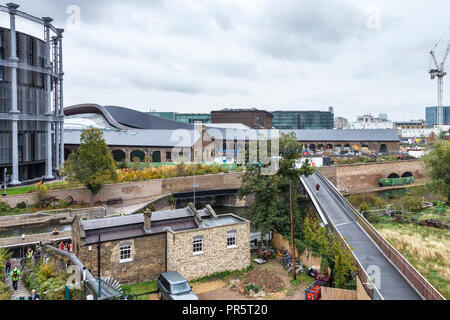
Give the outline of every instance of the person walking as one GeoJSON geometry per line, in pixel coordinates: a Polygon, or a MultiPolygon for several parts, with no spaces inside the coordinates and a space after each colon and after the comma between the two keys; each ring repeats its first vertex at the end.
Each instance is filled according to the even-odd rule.
{"type": "Polygon", "coordinates": [[[18,286],[18,283],[21,271],[20,273],[20,271],[16,266],[11,272],[10,274],[13,285],[13,289],[16,290],[17,290],[18,286]]]}
{"type": "Polygon", "coordinates": [[[34,288],[31,292],[31,294],[28,298],[28,300],[40,300],[40,298],[39,294],[37,294],[35,289],[34,288]]]}
{"type": "Polygon", "coordinates": [[[31,260],[33,256],[33,250],[32,248],[28,248],[27,255],[27,259],[31,260]]]}
{"type": "Polygon", "coordinates": [[[10,273],[11,269],[11,263],[10,259],[8,259],[5,264],[5,273],[8,274],[10,273]]]}
{"type": "Polygon", "coordinates": [[[317,194],[318,194],[320,187],[319,183],[317,183],[316,186],[317,194]]]}

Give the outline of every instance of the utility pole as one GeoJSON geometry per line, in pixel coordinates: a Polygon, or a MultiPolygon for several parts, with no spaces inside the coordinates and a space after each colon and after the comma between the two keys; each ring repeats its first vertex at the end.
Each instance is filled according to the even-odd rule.
{"type": "Polygon", "coordinates": [[[98,273],[98,300],[101,300],[101,286],[100,269],[100,262],[101,258],[100,253],[100,245],[101,247],[100,240],[101,235],[99,232],[98,236],[97,253],[98,267],[97,265],[98,273]]]}
{"type": "Polygon", "coordinates": [[[294,218],[293,211],[293,198],[292,181],[290,180],[289,179],[290,198],[290,203],[291,223],[291,236],[292,246],[293,266],[293,279],[296,280],[296,264],[295,259],[296,261],[295,252],[295,242],[294,231],[293,216],[294,218]]]}

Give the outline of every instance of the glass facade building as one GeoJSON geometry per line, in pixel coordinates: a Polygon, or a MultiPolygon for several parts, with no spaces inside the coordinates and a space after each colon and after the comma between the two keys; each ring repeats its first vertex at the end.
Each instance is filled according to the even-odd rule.
{"type": "Polygon", "coordinates": [[[272,111],[273,117],[273,127],[280,129],[290,129],[294,130],[299,129],[334,129],[334,113],[331,111],[272,111]]]}
{"type": "Polygon", "coordinates": [[[211,114],[209,113],[188,113],[166,112],[149,112],[149,114],[163,118],[176,121],[193,124],[197,122],[200,123],[211,123],[211,114]]]}
{"type": "MultiPolygon", "coordinates": [[[[429,107],[426,107],[426,118],[425,122],[426,126],[432,126],[437,125],[438,111],[438,110],[437,106],[433,106],[429,107]]],[[[443,109],[443,124],[445,125],[449,125],[450,123],[450,106],[444,106],[443,109]]]]}

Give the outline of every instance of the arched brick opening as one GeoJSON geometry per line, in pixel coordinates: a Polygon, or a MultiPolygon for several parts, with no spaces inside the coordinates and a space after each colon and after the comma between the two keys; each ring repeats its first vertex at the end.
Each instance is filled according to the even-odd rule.
{"type": "Polygon", "coordinates": [[[131,152],[130,157],[130,159],[132,162],[135,157],[139,158],[142,163],[145,159],[145,153],[143,151],[139,150],[135,150],[131,152]]]}
{"type": "Polygon", "coordinates": [[[344,146],[344,150],[350,150],[351,147],[350,144],[345,144],[344,146]]]}
{"type": "Polygon", "coordinates": [[[322,144],[318,144],[317,149],[319,150],[323,150],[324,149],[324,145],[322,144]]]}
{"type": "Polygon", "coordinates": [[[126,156],[125,152],[119,149],[115,150],[114,150],[111,152],[114,159],[117,162],[125,161],[126,156]]]}
{"type": "Polygon", "coordinates": [[[410,177],[414,175],[410,172],[408,171],[407,171],[408,172],[404,172],[401,177],[410,177]]]}
{"type": "Polygon", "coordinates": [[[316,149],[316,148],[315,144],[309,144],[308,149],[309,147],[309,150],[315,151],[316,149]]]}
{"type": "Polygon", "coordinates": [[[399,175],[396,173],[393,173],[389,174],[387,178],[399,178],[399,175]]]}
{"type": "Polygon", "coordinates": [[[385,144],[381,144],[379,150],[379,152],[383,153],[387,152],[387,145],[385,144]]]}
{"type": "Polygon", "coordinates": [[[331,144],[327,144],[326,147],[326,149],[331,149],[329,150],[333,149],[333,145],[331,144]]]}
{"type": "Polygon", "coordinates": [[[338,150],[342,149],[342,145],[340,144],[336,144],[338,145],[335,145],[334,149],[337,150],[338,150]]]}

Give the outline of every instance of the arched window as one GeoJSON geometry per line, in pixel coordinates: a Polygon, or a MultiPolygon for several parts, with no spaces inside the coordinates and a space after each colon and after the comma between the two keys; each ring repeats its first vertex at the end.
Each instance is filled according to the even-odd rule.
{"type": "Polygon", "coordinates": [[[126,156],[124,151],[117,149],[119,150],[116,150],[112,151],[112,154],[115,161],[118,162],[124,161],[126,156]]]}
{"type": "Polygon", "coordinates": [[[143,151],[139,150],[135,150],[131,152],[130,157],[130,158],[132,162],[135,157],[139,158],[142,163],[145,159],[145,153],[143,151]]]}

